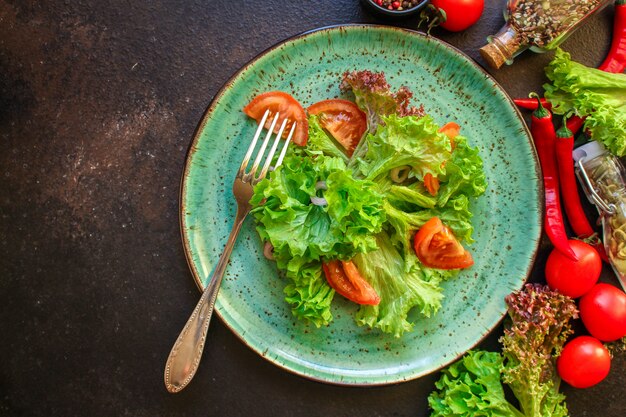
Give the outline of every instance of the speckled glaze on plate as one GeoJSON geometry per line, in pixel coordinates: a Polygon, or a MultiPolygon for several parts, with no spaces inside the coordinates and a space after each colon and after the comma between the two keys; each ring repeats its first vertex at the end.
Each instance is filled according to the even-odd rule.
{"type": "Polygon", "coordinates": [[[381,385],[415,379],[448,364],[481,341],[499,322],[506,312],[504,296],[522,286],[531,268],[540,238],[542,222],[542,189],[536,157],[526,126],[511,101],[495,81],[470,59],[449,45],[420,33],[391,27],[367,25],[349,25],[321,29],[292,38],[264,52],[234,75],[216,96],[199,125],[189,151],[183,177],[181,195],[181,229],[186,255],[194,278],[201,288],[216,263],[229,234],[236,208],[231,189],[236,170],[254,133],[255,123],[240,111],[256,94],[272,90],[282,90],[290,93],[306,107],[318,100],[341,96],[338,87],[341,75],[346,70],[367,69],[384,72],[394,89],[406,84],[415,94],[415,102],[421,102],[440,124],[450,120],[457,121],[472,144],[480,147],[488,183],[487,193],[473,202],[475,243],[470,247],[475,256],[475,265],[444,285],[443,309],[430,319],[413,316],[416,322],[414,331],[398,338],[357,326],[352,319],[357,307],[336,295],[333,309],[334,321],[327,327],[317,328],[295,319],[283,299],[283,283],[273,263],[266,260],[251,217],[246,221],[234,250],[216,304],[216,311],[226,325],[248,346],[270,361],[291,372],[323,382],[351,385],[381,385]]]}

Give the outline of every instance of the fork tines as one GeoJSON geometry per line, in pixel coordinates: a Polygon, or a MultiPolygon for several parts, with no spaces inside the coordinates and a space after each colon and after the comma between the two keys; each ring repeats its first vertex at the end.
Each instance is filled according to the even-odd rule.
{"type": "MultiPolygon", "coordinates": [[[[284,119],[275,137],[272,145],[266,157],[265,162],[258,176],[255,175],[262,160],[279,118],[279,112],[275,113],[272,121],[255,159],[251,169],[248,173],[245,172],[258,140],[270,114],[270,110],[266,110],[259,124],[253,139],[248,149],[237,174],[237,177],[242,179],[242,181],[255,184],[265,177],[270,167],[270,165],[278,147],[279,142],[289,121],[287,118],[284,119]]],[[[294,121],[278,158],[274,167],[278,167],[282,162],[296,127],[296,122],[294,121]]]]}

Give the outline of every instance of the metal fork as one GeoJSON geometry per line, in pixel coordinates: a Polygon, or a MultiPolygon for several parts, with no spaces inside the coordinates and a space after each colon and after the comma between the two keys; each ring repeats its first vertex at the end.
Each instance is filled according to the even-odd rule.
{"type": "MultiPolygon", "coordinates": [[[[237,210],[234,224],[222,254],[205,290],[173,346],[166,363],[164,375],[165,385],[168,391],[172,393],[178,393],[187,386],[197,371],[205,343],[209,325],[220,285],[235,242],[244,220],[251,210],[250,200],[253,194],[253,187],[266,176],[280,140],[289,121],[285,119],[282,123],[260,172],[256,175],[262,159],[273,133],[280,115],[275,114],[268,131],[249,172],[246,172],[250,160],[269,115],[269,109],[263,116],[258,128],[236,175],[233,186],[233,193],[237,203],[237,210]]],[[[296,127],[296,122],[294,121],[276,163],[275,167],[279,166],[282,162],[296,127]]]]}

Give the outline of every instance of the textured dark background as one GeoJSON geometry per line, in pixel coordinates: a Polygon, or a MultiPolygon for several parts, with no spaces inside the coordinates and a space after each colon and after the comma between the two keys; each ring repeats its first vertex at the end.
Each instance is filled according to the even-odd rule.
{"type": "MultiPolygon", "coordinates": [[[[263,50],[293,35],[322,26],[355,22],[376,22],[415,28],[417,17],[400,22],[382,20],[366,11],[357,0],[279,1],[86,1],[0,1],[0,359],[0,416],[423,416],[428,414],[426,400],[437,374],[394,386],[370,388],[337,387],[309,381],[277,368],[248,349],[216,319],[212,323],[202,365],[192,384],[180,394],[169,395],[162,384],[163,366],[173,342],[199,296],[185,261],[178,226],[179,180],[193,131],[213,96],[235,71],[263,50]]],[[[614,359],[611,375],[598,386],[582,391],[564,387],[572,416],[626,416],[626,355],[614,359]]],[[[590,20],[563,45],[579,62],[595,67],[608,50],[613,13],[612,6],[590,20]]],[[[512,96],[523,96],[532,90],[541,91],[543,68],[551,56],[526,52],[513,65],[491,73],[512,96]]],[[[456,46],[484,65],[478,54],[486,36],[501,28],[503,0],[487,0],[483,17],[474,27],[458,35],[435,29],[432,34],[456,46]]],[[[539,281],[548,246],[543,243],[532,279],[539,281]]],[[[483,345],[495,349],[500,328],[483,345]]],[[[608,270],[603,279],[613,282],[608,270]]]]}

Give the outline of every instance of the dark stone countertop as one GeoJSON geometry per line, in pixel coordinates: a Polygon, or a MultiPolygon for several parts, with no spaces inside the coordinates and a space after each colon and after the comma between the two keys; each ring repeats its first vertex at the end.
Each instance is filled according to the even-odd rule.
{"type": "MultiPolygon", "coordinates": [[[[313,382],[281,370],[249,350],[216,319],[212,323],[202,365],[192,384],[180,394],[168,395],[163,384],[163,365],[173,342],[199,296],[185,261],[178,224],[179,183],[186,153],[197,124],[213,96],[235,71],[263,50],[293,35],[322,26],[358,22],[383,23],[415,28],[417,17],[401,22],[382,21],[369,13],[357,0],[285,2],[279,1],[174,1],[140,2],[118,1],[0,1],[0,334],[0,415],[5,416],[388,416],[428,416],[426,398],[438,374],[396,385],[371,388],[339,387],[313,382]]],[[[592,389],[578,390],[563,386],[572,416],[626,416],[626,354],[614,359],[610,377],[592,389]]],[[[588,21],[563,46],[577,60],[592,67],[600,63],[608,49],[613,16],[612,5],[588,21]]],[[[525,95],[544,83],[543,68],[552,56],[526,52],[511,66],[491,73],[513,97],[525,95]]],[[[503,1],[488,0],[480,22],[463,33],[453,34],[435,28],[432,34],[458,47],[484,66],[478,52],[487,35],[495,33],[503,23],[503,1]]],[[[539,281],[549,246],[544,238],[532,279],[539,281]]],[[[482,344],[495,350],[500,328],[482,344]]],[[[611,273],[605,270],[602,279],[612,281],[611,273]]]]}

